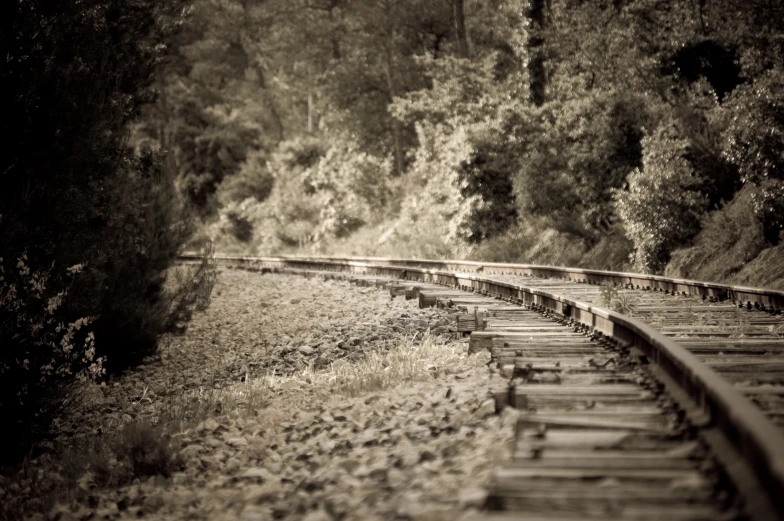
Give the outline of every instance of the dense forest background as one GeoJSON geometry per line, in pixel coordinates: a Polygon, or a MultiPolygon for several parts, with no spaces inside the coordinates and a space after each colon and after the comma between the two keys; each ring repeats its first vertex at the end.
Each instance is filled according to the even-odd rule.
{"type": "Polygon", "coordinates": [[[179,186],[200,216],[201,236],[214,236],[218,250],[265,254],[303,252],[470,258],[630,269],[688,277],[772,285],[784,283],[779,246],[784,218],[784,12],[781,2],[726,0],[300,0],[198,0],[156,78],[157,102],[147,108],[133,135],[135,144],[166,150],[179,186]]]}
{"type": "Polygon", "coordinates": [[[0,43],[6,55],[0,67],[4,142],[0,158],[0,417],[13,426],[7,456],[47,431],[79,382],[130,366],[155,352],[160,334],[185,328],[192,312],[207,305],[214,278],[210,238],[218,251],[269,254],[294,252],[468,258],[637,270],[784,288],[784,6],[769,0],[306,0],[20,0],[0,6],[0,43]],[[203,264],[174,271],[171,266],[182,248],[206,248],[203,264]]]}

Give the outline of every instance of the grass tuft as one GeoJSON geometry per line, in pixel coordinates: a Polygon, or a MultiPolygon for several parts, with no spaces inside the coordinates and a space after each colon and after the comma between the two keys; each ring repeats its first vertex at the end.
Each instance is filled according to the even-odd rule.
{"type": "Polygon", "coordinates": [[[118,462],[124,466],[130,478],[140,478],[159,475],[167,477],[182,464],[179,454],[174,450],[171,444],[171,436],[160,427],[144,421],[131,421],[118,434],[111,445],[112,451],[118,462]]]}

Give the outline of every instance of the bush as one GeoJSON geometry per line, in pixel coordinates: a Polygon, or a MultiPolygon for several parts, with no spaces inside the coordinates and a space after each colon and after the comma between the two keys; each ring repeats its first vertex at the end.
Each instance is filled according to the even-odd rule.
{"type": "Polygon", "coordinates": [[[148,0],[127,3],[99,0],[87,3],[46,4],[19,2],[2,6],[0,42],[13,51],[0,66],[0,78],[11,93],[2,99],[3,125],[10,137],[0,156],[0,168],[3,172],[0,194],[0,249],[3,253],[0,307],[0,415],[9,425],[3,457],[18,457],[28,445],[43,436],[58,410],[69,405],[69,390],[78,379],[98,376],[105,369],[123,368],[156,351],[158,335],[171,326],[171,304],[176,295],[193,291],[193,285],[166,290],[166,272],[192,230],[189,216],[174,188],[173,173],[163,169],[161,156],[151,153],[136,154],[127,147],[128,126],[139,114],[139,106],[153,99],[150,83],[162,49],[161,39],[171,32],[166,9],[179,10],[175,0],[164,5],[148,0]]]}
{"type": "Polygon", "coordinates": [[[251,197],[260,202],[265,200],[269,195],[273,187],[274,179],[267,167],[267,154],[261,151],[250,152],[240,167],[239,172],[225,178],[217,188],[217,201],[223,206],[227,206],[233,203],[239,203],[251,197]]]}
{"type": "Polygon", "coordinates": [[[754,211],[763,224],[765,239],[775,246],[784,228],[784,157],[781,152],[784,148],[784,72],[778,68],[774,68],[755,79],[753,83],[741,85],[732,93],[723,112],[728,121],[724,135],[724,156],[738,167],[743,182],[759,186],[753,201],[754,211]]]}
{"type": "Polygon", "coordinates": [[[391,175],[391,162],[360,151],[350,142],[333,144],[315,167],[305,170],[303,178],[307,191],[312,193],[320,208],[319,217],[319,225],[315,231],[317,237],[345,237],[364,224],[373,223],[381,217],[390,199],[390,191],[388,181],[391,175]]]}
{"type": "Polygon", "coordinates": [[[271,253],[312,244],[317,246],[326,240],[346,237],[361,226],[378,221],[390,203],[391,195],[389,180],[391,173],[391,162],[357,150],[356,145],[347,138],[336,139],[328,146],[314,138],[284,141],[272,155],[267,167],[274,181],[269,196],[263,200],[248,198],[241,202],[231,202],[221,209],[219,220],[212,228],[221,239],[223,244],[253,243],[259,252],[271,253]]]}
{"type": "Polygon", "coordinates": [[[327,152],[328,146],[320,139],[306,136],[285,141],[280,143],[275,153],[275,161],[278,168],[303,171],[316,165],[327,152]]]}
{"type": "Polygon", "coordinates": [[[766,248],[762,223],[753,210],[754,199],[758,194],[758,188],[753,185],[746,185],[726,206],[707,214],[703,220],[701,232],[693,239],[693,246],[674,251],[666,270],[668,276],[728,282],[750,262],[766,248]]]}
{"type": "Polygon", "coordinates": [[[502,96],[504,81],[515,82],[520,78],[504,75],[500,81],[497,77],[499,54],[492,54],[481,60],[471,61],[454,58],[433,59],[426,57],[418,59],[422,66],[428,68],[433,87],[411,93],[393,103],[392,112],[402,121],[415,124],[419,144],[408,176],[410,188],[403,203],[403,217],[420,233],[425,233],[423,228],[435,226],[437,232],[444,235],[448,244],[476,243],[501,233],[515,222],[517,215],[511,177],[519,166],[516,150],[510,146],[505,134],[506,115],[520,108],[517,102],[509,99],[507,91],[502,96]]]}
{"type": "Polygon", "coordinates": [[[250,168],[251,172],[246,172],[249,181],[253,181],[254,162],[259,154],[264,154],[253,149],[259,140],[259,129],[250,128],[238,120],[217,110],[205,109],[197,105],[197,101],[190,101],[180,106],[175,116],[184,123],[179,125],[173,138],[176,142],[179,171],[179,185],[193,206],[202,216],[214,215],[216,194],[220,186],[223,182],[241,174],[243,169],[250,168]]]}
{"type": "Polygon", "coordinates": [[[634,268],[647,272],[659,273],[669,260],[670,252],[693,237],[700,230],[700,219],[705,209],[706,199],[699,190],[702,183],[695,175],[686,157],[689,145],[688,141],[681,137],[672,122],[661,125],[651,136],[643,138],[643,168],[634,170],[628,177],[628,189],[615,191],[617,210],[623,222],[627,235],[634,244],[634,268]]]}
{"type": "Polygon", "coordinates": [[[79,289],[73,284],[85,265],[76,265],[60,270],[53,268],[45,270],[28,266],[28,256],[24,254],[15,260],[0,257],[0,336],[3,346],[0,356],[0,413],[6,423],[5,441],[8,449],[3,456],[18,457],[15,451],[24,448],[25,441],[38,439],[47,434],[50,423],[70,402],[70,392],[75,381],[103,375],[103,359],[96,356],[94,326],[95,317],[87,316],[69,320],[63,311],[71,293],[79,289]]]}
{"type": "Polygon", "coordinates": [[[261,203],[248,200],[222,210],[220,225],[223,233],[229,232],[236,237],[244,233],[242,219],[251,225],[254,244],[260,253],[273,253],[289,247],[303,246],[313,241],[316,228],[319,224],[320,208],[317,200],[313,197],[314,188],[306,179],[308,170],[314,168],[326,152],[327,147],[321,141],[311,138],[283,141],[271,155],[268,164],[269,171],[273,178],[273,186],[269,196],[261,203]],[[230,217],[229,212],[234,212],[236,216],[230,217]],[[233,231],[228,227],[235,227],[233,231]]]}
{"type": "Polygon", "coordinates": [[[612,191],[623,187],[627,176],[632,170],[642,166],[642,144],[643,128],[651,125],[654,119],[640,97],[621,92],[600,92],[562,102],[554,101],[530,110],[530,114],[523,114],[511,130],[520,144],[518,154],[523,158],[514,178],[515,191],[521,215],[546,216],[557,230],[579,236],[592,242],[609,232],[616,218],[612,191]]]}
{"type": "Polygon", "coordinates": [[[123,465],[131,478],[142,478],[159,475],[169,477],[173,471],[177,470],[182,464],[181,458],[171,445],[171,437],[159,428],[146,422],[138,421],[132,421],[123,427],[110,447],[118,462],[123,465]]]}
{"type": "Polygon", "coordinates": [[[211,241],[207,241],[202,252],[201,260],[197,265],[177,266],[169,276],[173,279],[172,289],[168,290],[168,298],[169,302],[166,329],[168,331],[182,332],[186,329],[194,311],[206,311],[211,301],[212,291],[217,280],[217,266],[214,256],[214,247],[211,241]]]}

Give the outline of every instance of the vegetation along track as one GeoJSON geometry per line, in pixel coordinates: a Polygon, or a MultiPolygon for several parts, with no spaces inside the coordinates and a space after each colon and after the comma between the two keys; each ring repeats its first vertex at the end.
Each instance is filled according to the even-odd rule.
{"type": "Polygon", "coordinates": [[[471,520],[511,520],[526,512],[524,519],[574,519],[587,516],[608,519],[719,519],[749,516],[753,519],[784,519],[784,436],[782,432],[782,390],[784,386],[784,341],[780,316],[783,293],[643,275],[532,266],[433,261],[288,257],[260,258],[219,256],[219,262],[249,267],[334,276],[363,276],[372,280],[402,279],[390,286],[390,292],[419,298],[421,305],[458,306],[458,329],[471,334],[471,347],[490,349],[501,371],[510,377],[509,388],[496,390],[497,405],[523,408],[513,460],[496,472],[486,511],[471,520]],[[737,503],[721,477],[725,471],[743,499],[737,503]],[[598,307],[600,300],[633,316],[598,307]],[[618,290],[618,286],[661,290],[645,292],[618,290]],[[721,464],[721,472],[710,464],[715,457],[721,464]],[[733,299],[743,306],[722,303],[722,299],[733,299]]]}

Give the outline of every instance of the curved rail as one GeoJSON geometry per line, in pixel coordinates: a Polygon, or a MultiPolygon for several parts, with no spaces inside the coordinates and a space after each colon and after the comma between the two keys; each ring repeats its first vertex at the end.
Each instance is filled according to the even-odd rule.
{"type": "Polygon", "coordinates": [[[328,256],[322,257],[284,256],[291,259],[316,259],[338,262],[362,262],[392,266],[432,269],[450,271],[482,272],[564,279],[594,284],[609,283],[642,289],[678,294],[694,295],[711,300],[729,300],[741,305],[766,311],[781,313],[784,308],[784,291],[673,278],[646,274],[527,264],[515,264],[469,261],[446,260],[405,259],[366,257],[346,257],[328,256]]]}
{"type": "MultiPolygon", "coordinates": [[[[426,261],[394,259],[362,259],[294,257],[250,257],[217,255],[219,261],[247,267],[340,271],[393,277],[463,288],[556,314],[566,320],[589,329],[595,335],[604,336],[641,355],[641,360],[654,363],[663,382],[693,422],[699,427],[730,474],[746,500],[749,511],[755,519],[784,519],[784,437],[754,404],[683,347],[641,321],[595,306],[540,290],[481,277],[482,270],[516,270],[515,274],[534,274],[538,276],[565,276],[572,280],[581,275],[588,283],[604,281],[629,284],[660,283],[655,289],[674,291],[681,288],[692,294],[708,295],[712,292],[734,295],[755,295],[770,307],[772,302],[784,303],[784,292],[747,288],[745,293],[727,293],[730,289],[738,291],[737,287],[643,275],[562,268],[446,261],[426,261]],[[480,273],[466,273],[464,269],[470,266],[480,273]]],[[[183,255],[182,260],[194,260],[197,255],[183,255]]]]}

